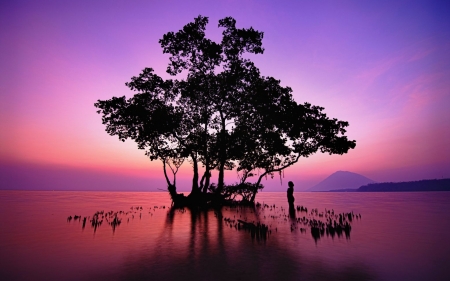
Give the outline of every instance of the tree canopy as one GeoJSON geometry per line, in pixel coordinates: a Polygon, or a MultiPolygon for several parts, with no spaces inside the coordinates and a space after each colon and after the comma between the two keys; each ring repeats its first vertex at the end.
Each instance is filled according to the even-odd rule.
{"type": "Polygon", "coordinates": [[[188,160],[193,168],[192,190],[191,195],[206,193],[222,194],[228,197],[238,193],[248,200],[253,201],[258,190],[262,188],[261,181],[263,177],[279,172],[293,165],[302,157],[306,157],[318,151],[334,154],[343,154],[356,145],[355,140],[349,140],[345,135],[348,122],[331,119],[323,112],[324,108],[307,103],[299,104],[293,99],[291,88],[281,86],[279,80],[261,75],[259,69],[244,54],[263,54],[262,44],[263,33],[250,28],[237,29],[235,20],[230,17],[219,20],[219,27],[223,29],[221,42],[217,43],[205,37],[205,29],[208,22],[208,17],[200,16],[177,32],[167,32],[159,42],[165,54],[170,54],[167,72],[174,77],[185,71],[185,78],[164,80],[151,68],[147,68],[125,85],[137,93],[132,98],[114,97],[108,100],[98,100],[95,104],[109,135],[116,135],[120,140],[131,139],[137,143],[139,149],[144,149],[151,160],[161,160],[168,187],[176,186],[176,173],[183,161],[188,160]],[[240,183],[226,187],[223,174],[226,169],[236,169],[240,176],[240,183]],[[212,184],[211,170],[218,170],[217,184],[212,184]],[[250,177],[257,177],[253,183],[247,182],[250,177]],[[172,173],[173,180],[168,176],[167,166],[172,173]],[[199,171],[199,164],[203,167],[203,175],[199,171]]]}

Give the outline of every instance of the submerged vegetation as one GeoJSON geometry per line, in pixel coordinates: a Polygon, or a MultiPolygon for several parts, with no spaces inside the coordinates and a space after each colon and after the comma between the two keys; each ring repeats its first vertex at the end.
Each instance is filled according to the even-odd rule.
{"type": "Polygon", "coordinates": [[[205,29],[208,22],[208,17],[199,16],[178,31],[166,33],[159,42],[165,54],[170,54],[167,72],[174,77],[180,74],[183,78],[165,80],[156,74],[152,68],[147,68],[125,85],[137,93],[132,98],[114,97],[108,100],[98,100],[95,104],[108,134],[118,136],[119,140],[133,139],[151,160],[162,160],[164,174],[173,202],[178,206],[212,204],[222,204],[239,196],[243,202],[253,203],[257,192],[263,188],[261,182],[264,177],[272,176],[295,164],[302,157],[306,157],[318,151],[331,154],[343,154],[356,145],[354,140],[348,140],[345,135],[348,122],[328,118],[322,108],[308,103],[298,104],[293,98],[291,88],[281,86],[279,80],[261,75],[259,70],[246,54],[263,54],[262,44],[263,33],[251,28],[237,28],[235,19],[229,17],[219,20],[219,27],[223,29],[221,42],[217,43],[205,37],[205,29]],[[191,193],[186,197],[176,192],[176,175],[180,167],[186,160],[191,164],[193,173],[191,193]],[[225,185],[224,172],[236,168],[240,181],[233,185],[225,185]],[[211,171],[218,170],[217,182],[213,183],[211,171]]]}
{"type": "MultiPolygon", "coordinates": [[[[316,243],[322,237],[340,238],[344,237],[349,240],[353,221],[361,219],[361,214],[354,214],[353,212],[341,213],[335,213],[334,210],[325,210],[320,212],[317,208],[312,208],[309,212],[307,207],[299,205],[294,208],[294,212],[280,206],[257,203],[251,206],[245,206],[235,203],[223,208],[218,208],[214,210],[214,215],[217,219],[219,223],[228,228],[249,233],[252,239],[259,241],[265,241],[271,235],[289,228],[291,233],[299,232],[302,234],[306,234],[310,233],[316,243]]],[[[92,216],[85,216],[82,220],[82,216],[77,215],[67,217],[67,223],[71,223],[72,219],[74,223],[78,220],[78,224],[81,224],[82,230],[85,230],[86,224],[91,227],[95,235],[98,228],[104,223],[110,226],[114,235],[116,229],[123,222],[127,224],[132,223],[135,219],[139,221],[143,218],[147,220],[159,211],[167,211],[166,223],[172,224],[176,212],[180,212],[182,216],[188,210],[185,208],[166,208],[166,206],[155,206],[151,207],[133,206],[128,210],[114,211],[107,212],[103,210],[95,212],[92,216]]],[[[212,210],[199,210],[190,208],[189,213],[193,225],[197,222],[198,217],[208,216],[208,212],[212,210]]]]}

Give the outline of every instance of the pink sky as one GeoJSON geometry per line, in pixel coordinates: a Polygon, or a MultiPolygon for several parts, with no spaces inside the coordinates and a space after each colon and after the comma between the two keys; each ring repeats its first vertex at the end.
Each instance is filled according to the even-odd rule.
{"type": "MultiPolygon", "coordinates": [[[[449,4],[443,1],[328,1],[246,1],[233,1],[135,1],[75,1],[69,4],[64,1],[5,1],[0,7],[0,175],[7,184],[0,189],[52,189],[48,174],[58,174],[58,180],[71,182],[71,187],[53,187],[57,189],[103,189],[155,190],[165,188],[160,161],[151,162],[131,140],[123,143],[107,134],[94,105],[95,100],[133,94],[124,84],[146,67],[151,67],[164,78],[170,77],[165,71],[169,56],[163,54],[158,42],[164,33],[177,30],[200,14],[211,18],[206,32],[212,39],[219,40],[221,30],[217,28],[218,19],[228,16],[235,17],[238,27],[252,27],[264,32],[265,54],[251,57],[265,76],[273,76],[292,89],[298,103],[308,102],[325,107],[327,115],[349,122],[348,137],[357,141],[357,147],[344,156],[317,155],[303,159],[285,172],[285,181],[293,179],[300,190],[307,189],[337,170],[346,170],[361,174],[377,181],[403,181],[450,177],[450,35],[449,4]]],[[[180,173],[180,190],[189,190],[191,168],[186,164],[180,173]]],[[[263,182],[271,190],[285,191],[279,180],[263,182]]],[[[235,172],[227,172],[227,183],[237,181],[235,172]]]]}

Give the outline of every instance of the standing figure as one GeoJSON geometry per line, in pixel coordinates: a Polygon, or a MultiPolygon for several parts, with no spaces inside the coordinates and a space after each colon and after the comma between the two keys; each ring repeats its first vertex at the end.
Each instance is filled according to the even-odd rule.
{"type": "Polygon", "coordinates": [[[287,196],[288,202],[290,205],[294,203],[295,199],[293,195],[294,189],[293,190],[294,185],[292,181],[289,181],[288,184],[289,188],[287,190],[287,196]]]}
{"type": "Polygon", "coordinates": [[[290,216],[291,220],[295,220],[296,217],[294,203],[295,199],[293,195],[294,189],[293,190],[294,185],[292,181],[290,181],[288,182],[287,197],[289,205],[289,218],[290,216]]]}

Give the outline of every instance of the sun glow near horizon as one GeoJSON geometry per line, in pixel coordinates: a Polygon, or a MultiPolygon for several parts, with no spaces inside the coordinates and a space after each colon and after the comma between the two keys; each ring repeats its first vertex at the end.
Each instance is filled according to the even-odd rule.
{"type": "MultiPolygon", "coordinates": [[[[164,78],[169,78],[165,71],[168,60],[157,42],[165,32],[177,30],[200,14],[211,17],[206,31],[216,40],[221,36],[216,21],[226,16],[234,16],[238,27],[252,27],[264,33],[263,45],[265,54],[250,56],[263,75],[281,80],[281,85],[292,87],[295,100],[299,103],[307,102],[324,107],[328,116],[349,122],[348,137],[357,141],[356,148],[343,156],[317,154],[304,159],[286,171],[289,176],[311,184],[340,169],[363,174],[377,181],[417,180],[421,178],[450,177],[450,96],[448,92],[450,85],[450,51],[449,21],[446,13],[448,6],[444,3],[421,1],[406,3],[395,1],[385,5],[374,5],[370,3],[330,3],[326,5],[285,0],[282,6],[267,2],[256,5],[251,1],[242,1],[239,5],[220,1],[214,5],[195,1],[188,6],[163,3],[137,5],[91,5],[37,4],[31,1],[4,4],[0,12],[3,23],[0,27],[1,36],[0,71],[4,78],[0,83],[0,132],[1,136],[0,157],[3,165],[53,165],[140,177],[162,177],[162,163],[150,160],[130,140],[123,143],[108,135],[93,104],[99,99],[134,94],[123,85],[145,67],[151,67],[164,78]]],[[[186,162],[178,175],[187,183],[192,168],[186,162]]],[[[234,180],[234,172],[228,172],[230,182],[234,180]]],[[[80,178],[80,184],[89,179],[80,178]]]]}

